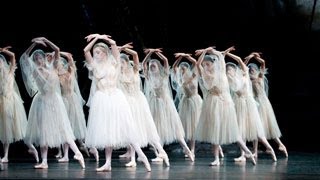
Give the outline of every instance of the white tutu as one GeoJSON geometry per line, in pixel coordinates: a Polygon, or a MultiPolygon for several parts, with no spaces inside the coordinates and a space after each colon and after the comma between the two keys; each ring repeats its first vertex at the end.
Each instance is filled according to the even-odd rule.
{"type": "Polygon", "coordinates": [[[78,96],[73,92],[69,94],[67,94],[62,96],[69,118],[71,126],[73,130],[74,135],[76,139],[83,139],[85,138],[86,128],[86,122],[83,110],[83,108],[80,101],[79,100],[78,96]]]}
{"type": "Polygon", "coordinates": [[[4,95],[0,96],[0,141],[3,143],[8,143],[8,144],[13,142],[18,141],[24,138],[27,124],[27,119],[25,110],[23,104],[23,102],[16,92],[12,92],[5,96],[4,95]]]}
{"type": "Polygon", "coordinates": [[[202,107],[201,114],[199,120],[198,126],[196,130],[196,141],[207,142],[213,144],[217,144],[221,145],[225,144],[229,144],[237,141],[239,133],[236,114],[234,104],[231,97],[219,95],[212,95],[209,92],[203,102],[202,107]]]}
{"type": "Polygon", "coordinates": [[[154,96],[150,96],[150,98],[149,103],[151,112],[161,140],[163,144],[169,144],[179,139],[183,139],[184,137],[184,132],[182,124],[178,113],[176,109],[173,101],[171,97],[165,94],[161,94],[161,97],[154,96]]]}
{"type": "Polygon", "coordinates": [[[179,104],[179,115],[184,129],[185,135],[185,137],[187,140],[194,139],[194,135],[198,124],[201,111],[202,103],[202,98],[200,97],[201,96],[197,94],[190,97],[188,97],[184,95],[181,100],[179,104]]]}
{"type": "Polygon", "coordinates": [[[239,128],[240,133],[243,140],[248,141],[258,140],[258,137],[265,137],[264,130],[262,126],[262,125],[256,103],[256,102],[251,95],[251,97],[247,96],[241,96],[235,95],[234,97],[234,101],[236,109],[237,116],[239,128]]]}
{"type": "Polygon", "coordinates": [[[136,126],[134,122],[129,104],[123,93],[120,89],[115,88],[113,89],[109,89],[104,92],[97,90],[94,94],[91,100],[88,122],[86,135],[85,142],[88,147],[95,147],[101,149],[107,147],[112,147],[115,149],[125,147],[134,142],[139,144],[143,144],[138,135],[137,136],[136,126]]]}
{"type": "Polygon", "coordinates": [[[33,143],[37,145],[44,146],[46,145],[50,147],[58,147],[62,144],[69,142],[74,141],[75,138],[72,131],[66,109],[62,99],[61,95],[55,92],[49,92],[45,94],[38,92],[35,96],[31,105],[29,113],[28,122],[25,140],[28,143],[33,143]]]}

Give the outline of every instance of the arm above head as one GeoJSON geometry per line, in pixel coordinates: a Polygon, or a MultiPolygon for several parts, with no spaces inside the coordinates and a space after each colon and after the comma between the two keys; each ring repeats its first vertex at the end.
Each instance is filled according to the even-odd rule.
{"type": "Polygon", "coordinates": [[[227,56],[233,59],[238,62],[238,65],[239,63],[241,69],[244,71],[245,71],[246,67],[246,65],[245,65],[240,57],[234,54],[230,53],[230,52],[235,50],[235,49],[233,46],[229,48],[224,52],[226,56],[227,56]]]}
{"type": "Polygon", "coordinates": [[[174,73],[176,73],[178,70],[178,65],[182,59],[183,58],[182,54],[184,53],[176,53],[174,54],[177,59],[175,61],[172,68],[173,68],[174,73]]]}
{"type": "Polygon", "coordinates": [[[69,65],[68,67],[68,71],[71,73],[76,69],[73,58],[71,53],[65,52],[60,52],[61,56],[67,57],[66,58],[67,60],[69,65]]]}
{"type": "Polygon", "coordinates": [[[87,42],[91,42],[84,48],[83,52],[84,50],[85,59],[89,64],[93,61],[93,57],[90,51],[91,51],[92,48],[98,39],[98,36],[100,35],[96,34],[91,34],[86,37],[84,38],[87,39],[87,42]]]}
{"type": "Polygon", "coordinates": [[[205,49],[199,49],[201,50],[197,50],[195,51],[196,55],[195,53],[196,56],[200,55],[198,59],[197,64],[198,71],[201,77],[203,70],[202,63],[204,59],[205,54],[206,56],[207,50],[205,49]]]}
{"type": "Polygon", "coordinates": [[[169,73],[169,65],[167,57],[163,55],[160,49],[156,49],[155,53],[156,53],[159,58],[164,62],[164,67],[167,73],[169,73]]]}
{"type": "Polygon", "coordinates": [[[144,49],[144,53],[146,53],[146,55],[142,63],[143,67],[143,71],[146,78],[148,78],[148,69],[147,64],[150,59],[151,55],[155,52],[151,49],[144,49]]]}
{"type": "Polygon", "coordinates": [[[10,60],[10,73],[14,72],[16,65],[16,63],[15,54],[8,49],[12,47],[10,46],[6,46],[8,47],[0,48],[0,52],[2,52],[7,55],[9,56],[10,60]]]}
{"type": "Polygon", "coordinates": [[[112,37],[108,35],[101,35],[98,37],[108,43],[111,47],[111,50],[112,54],[117,61],[120,59],[120,52],[116,44],[116,41],[110,38],[112,37]]]}
{"type": "MultiPolygon", "coordinates": [[[[127,46],[129,47],[126,47],[122,50],[124,51],[128,54],[132,56],[134,64],[136,67],[139,67],[139,57],[137,52],[132,49],[130,49],[130,47],[132,48],[132,46],[127,46]]],[[[134,70],[138,71],[140,70],[136,69],[134,70]]]]}
{"type": "Polygon", "coordinates": [[[59,60],[60,56],[60,48],[53,43],[51,41],[44,37],[37,37],[39,38],[35,38],[31,41],[38,41],[42,42],[46,45],[48,45],[53,49],[55,53],[54,54],[54,60],[59,60]]]}

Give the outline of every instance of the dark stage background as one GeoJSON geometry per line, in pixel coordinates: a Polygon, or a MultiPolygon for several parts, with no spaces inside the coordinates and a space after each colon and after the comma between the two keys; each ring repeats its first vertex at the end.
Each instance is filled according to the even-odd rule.
{"type": "MultiPolygon", "coordinates": [[[[254,50],[262,52],[269,72],[267,76],[269,80],[269,97],[274,109],[283,135],[282,139],[289,151],[320,152],[319,143],[319,129],[316,123],[320,119],[319,106],[319,91],[317,87],[320,75],[318,54],[320,38],[319,23],[319,4],[315,10],[315,15],[312,19],[312,6],[314,1],[304,1],[307,3],[301,5],[299,0],[288,1],[284,0],[245,0],[239,1],[235,0],[211,1],[205,0],[189,1],[173,1],[165,0],[159,1],[149,0],[135,1],[125,0],[109,1],[81,0],[64,3],[68,1],[39,1],[39,3],[33,1],[25,2],[18,1],[2,2],[0,14],[1,19],[0,46],[12,45],[18,61],[20,56],[29,45],[32,38],[41,36],[45,36],[59,46],[61,50],[71,52],[77,62],[80,89],[86,100],[88,96],[91,82],[87,77],[88,72],[83,66],[84,55],[82,51],[86,44],[84,37],[91,33],[109,34],[121,45],[128,42],[133,42],[134,47],[138,52],[142,61],[143,55],[143,48],[151,48],[162,47],[165,54],[173,65],[173,52],[185,52],[192,53],[197,49],[213,45],[219,50],[223,50],[233,45],[238,49],[234,53],[244,57],[254,50]]],[[[27,112],[32,99],[26,94],[19,68],[16,72],[16,78],[24,101],[27,112]]],[[[26,152],[26,147],[21,143],[12,146],[10,152],[11,156],[22,151],[26,152]]],[[[86,116],[89,109],[85,108],[86,116]]]]}

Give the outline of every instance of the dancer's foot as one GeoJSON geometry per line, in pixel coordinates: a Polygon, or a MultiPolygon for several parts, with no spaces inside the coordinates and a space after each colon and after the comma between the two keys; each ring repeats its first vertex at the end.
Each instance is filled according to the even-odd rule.
{"type": "Polygon", "coordinates": [[[109,164],[105,164],[101,167],[96,169],[97,172],[110,171],[111,171],[111,165],[109,164]]]}
{"type": "Polygon", "coordinates": [[[163,159],[167,167],[168,166],[169,168],[170,165],[168,155],[165,153],[161,153],[160,152],[159,157],[163,159]]]}
{"type": "Polygon", "coordinates": [[[275,153],[272,149],[268,150],[267,149],[266,153],[271,154],[273,161],[276,162],[277,160],[275,153]]]}
{"type": "Polygon", "coordinates": [[[136,165],[137,165],[135,161],[131,161],[128,163],[124,165],[127,167],[136,167],[136,165]]]}
{"type": "Polygon", "coordinates": [[[43,163],[39,164],[38,164],[33,167],[36,169],[48,169],[48,164],[46,163],[41,162],[43,163]]]}
{"type": "Polygon", "coordinates": [[[220,164],[220,163],[219,159],[217,159],[209,164],[212,166],[219,166],[220,164]]]}
{"type": "Polygon", "coordinates": [[[144,163],[145,167],[149,173],[151,171],[151,167],[149,162],[147,158],[145,156],[144,158],[138,157],[137,160],[144,163]]]}
{"type": "Polygon", "coordinates": [[[256,165],[256,162],[254,157],[252,153],[250,156],[250,159],[253,165],[256,165]]]}
{"type": "Polygon", "coordinates": [[[74,155],[74,159],[78,160],[79,162],[79,163],[84,170],[85,168],[85,164],[83,156],[79,151],[79,153],[74,155]]]}
{"type": "Polygon", "coordinates": [[[224,158],[224,154],[221,148],[219,148],[219,153],[222,158],[224,158]]]}
{"type": "Polygon", "coordinates": [[[286,147],[284,145],[280,145],[282,146],[279,146],[279,150],[283,152],[287,158],[288,156],[288,155],[286,147]]]}
{"type": "Polygon", "coordinates": [[[63,163],[69,162],[69,158],[68,157],[64,157],[59,159],[58,158],[58,162],[63,163]]]}
{"type": "Polygon", "coordinates": [[[36,149],[32,150],[33,149],[29,149],[28,152],[29,153],[33,155],[36,160],[37,164],[39,162],[39,158],[38,153],[36,149]]]}
{"type": "Polygon", "coordinates": [[[1,160],[2,163],[8,163],[9,162],[7,157],[3,157],[1,160]]]}
{"type": "Polygon", "coordinates": [[[234,161],[237,162],[245,162],[246,160],[247,159],[243,156],[241,156],[237,158],[234,158],[234,161]]]}
{"type": "Polygon", "coordinates": [[[157,157],[151,160],[153,162],[163,162],[163,159],[161,157],[157,157]]]}
{"type": "Polygon", "coordinates": [[[194,162],[195,156],[190,150],[188,153],[189,154],[187,154],[191,161],[194,162]]]}
{"type": "Polygon", "coordinates": [[[131,158],[130,151],[127,151],[127,152],[121,155],[119,155],[119,158],[131,158]]]}

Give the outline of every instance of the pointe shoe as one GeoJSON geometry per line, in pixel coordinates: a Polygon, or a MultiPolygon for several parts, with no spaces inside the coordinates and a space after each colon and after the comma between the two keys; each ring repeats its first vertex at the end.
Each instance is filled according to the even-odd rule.
{"type": "Polygon", "coordinates": [[[34,168],[37,169],[48,169],[48,164],[46,163],[40,163],[42,164],[35,165],[34,168]]]}
{"type": "Polygon", "coordinates": [[[90,155],[88,150],[85,146],[81,146],[80,145],[79,150],[83,152],[89,157],[90,157],[90,155]]]}
{"type": "Polygon", "coordinates": [[[283,152],[287,158],[288,156],[288,154],[285,146],[283,145],[279,147],[279,150],[283,152]]]}
{"type": "Polygon", "coordinates": [[[37,150],[35,150],[29,149],[28,152],[29,153],[33,155],[36,160],[37,164],[39,161],[39,159],[37,150]]]}
{"type": "Polygon", "coordinates": [[[163,159],[167,167],[169,167],[170,166],[169,159],[167,154],[159,154],[159,157],[163,159]]]}
{"type": "Polygon", "coordinates": [[[267,150],[266,153],[271,154],[273,161],[276,162],[277,160],[275,153],[273,150],[267,150]]]}
{"type": "Polygon", "coordinates": [[[98,153],[97,149],[90,149],[89,152],[94,155],[96,162],[99,162],[99,151],[98,153]]]}
{"type": "Polygon", "coordinates": [[[234,161],[237,162],[245,162],[246,160],[247,159],[243,156],[241,156],[237,158],[234,158],[234,161]]]}
{"type": "Polygon", "coordinates": [[[137,160],[144,163],[145,167],[149,173],[151,171],[151,167],[149,162],[147,158],[144,158],[138,157],[137,160]]]}
{"type": "Polygon", "coordinates": [[[74,155],[74,159],[78,160],[80,165],[81,165],[82,169],[85,169],[85,164],[84,159],[81,153],[74,155]]]}
{"type": "Polygon", "coordinates": [[[9,163],[8,158],[2,158],[1,161],[1,163],[8,163],[8,161],[9,163]]]}
{"type": "Polygon", "coordinates": [[[212,162],[211,161],[210,166],[219,166],[220,165],[220,161],[218,160],[216,160],[212,162]]]}
{"type": "Polygon", "coordinates": [[[151,160],[153,162],[163,162],[163,159],[161,157],[157,157],[151,160]]]}
{"type": "Polygon", "coordinates": [[[136,167],[136,165],[137,165],[135,161],[131,161],[128,163],[124,165],[127,167],[136,167]]]}
{"type": "Polygon", "coordinates": [[[250,158],[253,165],[256,165],[256,162],[254,157],[251,153],[251,157],[250,158]]]}
{"type": "Polygon", "coordinates": [[[190,153],[189,151],[188,156],[192,162],[194,162],[195,156],[191,151],[190,153]]]}
{"type": "Polygon", "coordinates": [[[62,163],[66,163],[69,162],[69,158],[65,157],[58,159],[58,162],[62,163]]]}
{"type": "Polygon", "coordinates": [[[58,159],[63,157],[62,156],[61,154],[60,154],[58,154],[54,156],[58,159]]]}
{"type": "MultiPolygon", "coordinates": [[[[252,153],[252,156],[255,158],[259,157],[258,156],[258,154],[256,153],[252,153]]],[[[251,155],[249,154],[245,154],[246,159],[247,158],[251,158],[251,155]]]]}
{"type": "Polygon", "coordinates": [[[121,155],[119,155],[119,158],[131,158],[130,152],[127,152],[121,155]]]}
{"type": "Polygon", "coordinates": [[[111,171],[111,165],[104,165],[101,167],[96,169],[97,172],[110,171],[111,171]]]}

